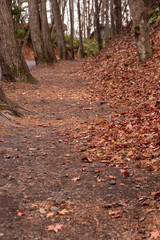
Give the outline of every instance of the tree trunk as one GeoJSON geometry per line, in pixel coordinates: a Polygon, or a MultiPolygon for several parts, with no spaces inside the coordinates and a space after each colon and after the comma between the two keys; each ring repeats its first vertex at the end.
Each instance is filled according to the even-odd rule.
{"type": "Polygon", "coordinates": [[[83,34],[85,40],[86,36],[86,0],[83,0],[83,32],[84,36],[83,34]]]}
{"type": "Polygon", "coordinates": [[[73,42],[74,36],[74,32],[73,17],[73,7],[72,9],[73,5],[73,0],[69,0],[69,4],[70,14],[70,18],[71,32],[70,38],[71,50],[71,55],[74,60],[74,49],[73,42]]]}
{"type": "Polygon", "coordinates": [[[41,0],[41,24],[42,34],[44,45],[44,50],[45,56],[47,60],[47,62],[53,63],[51,62],[56,62],[56,58],[54,52],[53,44],[51,38],[51,32],[48,24],[46,10],[46,0],[41,0]]]}
{"type": "Polygon", "coordinates": [[[106,45],[109,39],[110,39],[110,35],[109,22],[109,0],[106,0],[105,7],[106,7],[105,18],[106,22],[105,20],[106,24],[106,29],[105,27],[106,35],[106,45]]]}
{"type": "Polygon", "coordinates": [[[113,4],[114,6],[113,1],[114,0],[110,0],[110,6],[111,20],[111,36],[113,40],[115,37],[115,22],[114,9],[113,4]]]}
{"type": "Polygon", "coordinates": [[[56,31],[56,35],[58,43],[58,47],[60,56],[60,58],[64,60],[69,59],[68,53],[67,52],[66,43],[65,43],[63,27],[60,14],[58,5],[57,0],[53,0],[53,10],[55,25],[56,31]]]}
{"type": "Polygon", "coordinates": [[[145,9],[144,1],[142,0],[129,0],[130,10],[131,8],[131,14],[133,18],[134,28],[135,36],[135,40],[137,48],[137,50],[140,62],[141,61],[143,61],[147,59],[152,55],[152,51],[151,44],[149,37],[149,32],[147,20],[147,17],[145,9]]]}
{"type": "Polygon", "coordinates": [[[24,82],[37,83],[37,80],[33,78],[29,71],[28,67],[20,50],[20,48],[16,39],[15,34],[13,22],[10,9],[10,6],[8,5],[6,0],[1,0],[0,15],[0,27],[1,31],[0,40],[0,63],[2,71],[2,75],[1,79],[2,81],[13,82],[24,82]]]}
{"type": "Polygon", "coordinates": [[[99,18],[99,11],[98,0],[95,0],[95,16],[96,30],[96,34],[97,38],[98,46],[99,51],[101,51],[103,47],[103,45],[101,35],[100,29],[99,18]]]}
{"type": "Polygon", "coordinates": [[[79,45],[80,55],[82,59],[84,56],[83,48],[82,35],[81,20],[80,5],[80,0],[78,0],[77,4],[78,14],[79,28],[79,45]]]}
{"type": "Polygon", "coordinates": [[[40,24],[39,8],[38,4],[38,0],[28,0],[29,6],[29,14],[31,38],[34,51],[35,60],[37,65],[47,63],[47,59],[45,55],[44,46],[43,38],[42,36],[40,24]]]}
{"type": "Polygon", "coordinates": [[[18,111],[19,106],[8,99],[4,93],[1,87],[0,88],[0,111],[4,110],[8,110],[12,111],[15,115],[20,116],[23,114],[21,113],[20,113],[19,109],[18,111]]]}
{"type": "Polygon", "coordinates": [[[121,33],[122,27],[122,11],[121,4],[121,0],[114,0],[114,9],[116,24],[116,33],[119,34],[121,33]]]}

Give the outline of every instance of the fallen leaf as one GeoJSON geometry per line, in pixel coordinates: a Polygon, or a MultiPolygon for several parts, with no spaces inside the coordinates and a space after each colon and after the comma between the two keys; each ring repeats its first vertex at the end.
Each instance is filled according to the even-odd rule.
{"type": "Polygon", "coordinates": [[[126,185],[123,183],[118,184],[121,186],[122,186],[126,185]]]}
{"type": "Polygon", "coordinates": [[[114,218],[118,218],[122,216],[122,213],[118,212],[120,213],[116,213],[113,217],[114,218]]]}
{"type": "Polygon", "coordinates": [[[62,230],[63,225],[58,223],[55,225],[50,225],[46,227],[46,230],[49,231],[53,231],[57,233],[59,230],[62,230]]]}
{"type": "Polygon", "coordinates": [[[25,216],[27,214],[25,212],[18,210],[17,211],[17,215],[20,216],[25,216]]]}
{"type": "Polygon", "coordinates": [[[94,170],[95,173],[101,172],[105,171],[103,169],[99,168],[95,169],[94,170]]]}
{"type": "Polygon", "coordinates": [[[154,192],[151,194],[155,197],[153,198],[156,199],[160,198],[160,191],[156,191],[158,192],[154,192]]]}
{"type": "Polygon", "coordinates": [[[130,177],[130,176],[129,172],[121,169],[121,173],[123,174],[123,177],[130,177]]]}
{"type": "Polygon", "coordinates": [[[0,139],[0,142],[5,142],[5,140],[4,139],[0,139]]]}
{"type": "Polygon", "coordinates": [[[97,182],[104,182],[105,180],[106,179],[98,178],[97,177],[97,182]]]}
{"type": "Polygon", "coordinates": [[[150,202],[151,201],[147,200],[143,202],[143,206],[146,206],[150,205],[150,202]]]}
{"type": "Polygon", "coordinates": [[[68,157],[72,156],[70,155],[72,154],[66,154],[63,156],[68,157]]]}
{"type": "Polygon", "coordinates": [[[54,212],[49,212],[48,214],[47,212],[46,218],[52,218],[54,214],[54,212]]]}
{"type": "Polygon", "coordinates": [[[70,180],[75,181],[76,181],[80,180],[80,176],[76,177],[75,177],[70,180]]]}
{"type": "Polygon", "coordinates": [[[127,169],[128,168],[128,164],[127,166],[126,164],[122,166],[122,169],[127,169]]]}
{"type": "Polygon", "coordinates": [[[64,209],[58,212],[60,215],[65,215],[69,213],[66,209],[64,209]]]}
{"type": "Polygon", "coordinates": [[[94,161],[92,160],[87,157],[84,157],[80,160],[84,162],[89,162],[90,163],[94,161]]]}
{"type": "Polygon", "coordinates": [[[151,238],[150,236],[149,240],[153,240],[160,239],[160,230],[158,229],[156,229],[151,232],[151,238]]]}
{"type": "Polygon", "coordinates": [[[82,171],[84,171],[88,168],[85,167],[80,169],[82,171]]]}
{"type": "Polygon", "coordinates": [[[117,178],[118,177],[112,176],[110,174],[109,179],[112,180],[117,178]]]}

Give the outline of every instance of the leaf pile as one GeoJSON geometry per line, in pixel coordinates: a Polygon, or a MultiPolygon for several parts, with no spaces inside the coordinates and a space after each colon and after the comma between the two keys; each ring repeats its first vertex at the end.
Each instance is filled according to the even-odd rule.
{"type": "Polygon", "coordinates": [[[153,56],[145,62],[139,63],[133,37],[129,34],[112,43],[98,56],[86,61],[82,74],[92,84],[89,90],[90,95],[93,102],[97,101],[101,104],[110,108],[111,115],[106,114],[106,118],[93,120],[82,133],[81,129],[85,126],[79,127],[79,134],[74,138],[81,139],[79,144],[82,151],[86,151],[89,157],[110,163],[118,163],[123,164],[124,161],[129,161],[133,160],[137,168],[145,167],[149,170],[159,171],[160,167],[160,119],[159,115],[160,107],[160,99],[159,95],[160,85],[160,65],[159,61],[160,45],[160,36],[157,27],[151,30],[151,38],[153,49],[153,56]]]}

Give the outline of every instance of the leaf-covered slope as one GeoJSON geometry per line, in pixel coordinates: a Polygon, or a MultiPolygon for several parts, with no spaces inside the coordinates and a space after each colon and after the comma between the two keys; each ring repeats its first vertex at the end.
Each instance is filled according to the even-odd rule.
{"type": "Polygon", "coordinates": [[[89,155],[95,159],[97,158],[101,160],[108,159],[110,164],[118,161],[121,165],[124,161],[136,160],[136,166],[141,167],[145,166],[148,170],[153,170],[158,171],[160,168],[160,111],[160,100],[159,96],[160,84],[160,41],[159,26],[157,26],[151,30],[151,37],[153,49],[153,56],[145,62],[141,63],[138,60],[136,49],[133,36],[129,34],[116,40],[116,41],[109,44],[100,55],[94,58],[87,60],[84,67],[84,76],[88,81],[92,81],[93,85],[90,89],[91,96],[93,101],[97,101],[104,105],[117,110],[117,113],[113,112],[104,119],[100,119],[91,123],[86,132],[89,147],[87,151],[89,155]],[[118,110],[119,107],[123,107],[125,110],[120,113],[118,110]]]}

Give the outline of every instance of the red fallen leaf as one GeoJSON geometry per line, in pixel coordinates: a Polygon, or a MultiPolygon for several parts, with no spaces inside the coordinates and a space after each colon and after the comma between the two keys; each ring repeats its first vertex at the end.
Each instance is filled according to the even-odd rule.
{"type": "Polygon", "coordinates": [[[84,171],[88,168],[85,167],[83,168],[81,168],[80,171],[84,171]]]}
{"type": "Polygon", "coordinates": [[[80,104],[79,108],[83,108],[82,104],[81,106],[80,104]]]}
{"type": "Polygon", "coordinates": [[[25,212],[18,210],[17,211],[17,215],[20,216],[25,216],[27,214],[25,212]]]}
{"type": "Polygon", "coordinates": [[[94,170],[95,173],[101,172],[105,171],[103,169],[99,168],[95,169],[94,170]]]}
{"type": "Polygon", "coordinates": [[[147,200],[143,202],[143,206],[146,206],[150,205],[150,202],[151,201],[147,200]]]}
{"type": "Polygon", "coordinates": [[[142,168],[142,164],[143,163],[139,162],[136,164],[136,168],[142,168]]]}
{"type": "Polygon", "coordinates": [[[126,164],[122,166],[122,169],[128,169],[128,164],[127,166],[126,164]]]}
{"type": "Polygon", "coordinates": [[[70,178],[72,176],[69,174],[67,174],[64,176],[70,178]]]}
{"type": "Polygon", "coordinates": [[[118,177],[112,176],[110,174],[109,179],[112,180],[117,178],[118,177]]]}
{"type": "Polygon", "coordinates": [[[90,163],[94,161],[86,157],[84,157],[80,160],[83,162],[89,162],[90,163]]]}
{"type": "Polygon", "coordinates": [[[114,165],[112,163],[107,166],[110,167],[114,165]]]}
{"type": "Polygon", "coordinates": [[[130,175],[128,171],[123,171],[123,177],[130,177],[130,175]]]}
{"type": "Polygon", "coordinates": [[[63,225],[58,223],[55,225],[50,225],[46,227],[46,230],[49,231],[53,231],[57,233],[59,230],[62,230],[63,225]]]}
{"type": "Polygon", "coordinates": [[[156,199],[160,198],[160,191],[156,192],[151,194],[154,195],[154,199],[156,199]]]}
{"type": "Polygon", "coordinates": [[[64,165],[69,164],[67,162],[63,162],[59,164],[64,165]]]}
{"type": "Polygon", "coordinates": [[[117,218],[122,217],[122,213],[116,213],[113,217],[113,218],[117,218]]]}
{"type": "Polygon", "coordinates": [[[5,140],[4,139],[0,139],[0,142],[5,142],[5,140]]]}
{"type": "Polygon", "coordinates": [[[49,125],[45,124],[38,124],[39,127],[49,127],[49,125]]]}

